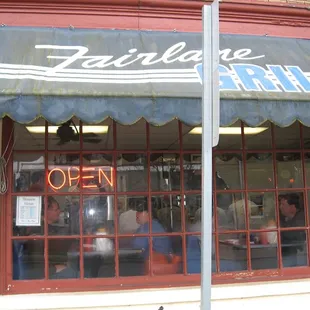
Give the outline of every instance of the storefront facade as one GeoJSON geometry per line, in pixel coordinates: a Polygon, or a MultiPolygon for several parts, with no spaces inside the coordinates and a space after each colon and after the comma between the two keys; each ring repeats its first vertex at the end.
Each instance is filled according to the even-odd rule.
{"type": "MultiPolygon", "coordinates": [[[[42,24],[35,28],[30,24],[5,26],[0,31],[1,42],[8,42],[1,52],[0,74],[2,129],[2,151],[7,163],[4,167],[7,178],[2,179],[1,238],[1,309],[65,309],[133,306],[146,308],[199,306],[201,179],[201,32],[163,31],[97,29],[51,29],[42,24]],[[12,301],[14,295],[19,305],[12,301]]],[[[308,207],[310,115],[308,110],[310,42],[301,38],[222,33],[220,40],[221,128],[219,145],[214,149],[213,258],[214,307],[241,307],[240,298],[265,298],[276,295],[306,294],[309,275],[309,211],[308,207]],[[267,293],[257,292],[258,287],[264,287],[267,293]],[[289,293],[286,281],[291,281],[289,293]]],[[[252,306],[246,301],[241,306],[252,306]]]]}

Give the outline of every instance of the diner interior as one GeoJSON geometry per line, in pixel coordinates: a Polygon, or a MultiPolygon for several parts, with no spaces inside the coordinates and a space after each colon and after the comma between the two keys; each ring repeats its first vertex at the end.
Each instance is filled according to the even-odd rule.
{"type": "MultiPolygon", "coordinates": [[[[14,123],[14,133],[11,143],[13,150],[10,165],[11,182],[9,192],[11,208],[11,226],[12,276],[13,280],[108,278],[176,274],[194,275],[200,273],[201,252],[200,239],[202,207],[201,192],[201,127],[187,126],[176,119],[162,126],[153,126],[142,119],[131,125],[121,125],[110,119],[94,125],[84,124],[74,117],[63,125],[48,124],[43,118],[26,125],[14,123]],[[41,204],[37,208],[39,223],[28,225],[21,223],[21,212],[28,212],[23,204],[23,198],[28,197],[41,197],[41,204]]],[[[309,231],[308,188],[310,184],[310,129],[297,122],[286,128],[281,128],[269,122],[253,127],[238,121],[228,127],[221,127],[219,144],[213,151],[213,204],[212,208],[213,220],[212,269],[213,274],[249,272],[260,270],[303,267],[309,265],[307,240],[309,231]],[[299,221],[287,221],[288,217],[281,213],[285,201],[295,206],[299,217],[299,221]]]]}

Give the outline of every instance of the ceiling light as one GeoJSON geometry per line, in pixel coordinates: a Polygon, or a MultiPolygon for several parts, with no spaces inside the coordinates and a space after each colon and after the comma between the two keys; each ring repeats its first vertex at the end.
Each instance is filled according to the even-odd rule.
{"type": "MultiPolygon", "coordinates": [[[[108,132],[108,126],[94,125],[83,125],[82,129],[83,133],[88,133],[103,134],[108,132]]],[[[45,126],[26,126],[27,130],[32,133],[39,134],[41,134],[45,132],[45,126]]],[[[60,126],[48,126],[48,132],[51,134],[56,134],[59,127],[60,126]]],[[[74,130],[75,132],[75,128],[74,126],[69,126],[74,130]]],[[[79,127],[77,127],[77,130],[79,130],[79,127]]]]}
{"type": "Polygon", "coordinates": [[[94,215],[95,214],[95,210],[94,209],[90,209],[89,211],[89,215],[94,215]]]}
{"type": "MultiPolygon", "coordinates": [[[[241,134],[241,127],[220,127],[219,130],[219,134],[224,135],[236,135],[241,134]]],[[[258,134],[268,129],[268,127],[244,127],[244,134],[258,134]]],[[[191,134],[202,134],[202,127],[195,127],[188,133],[191,134]]]]}

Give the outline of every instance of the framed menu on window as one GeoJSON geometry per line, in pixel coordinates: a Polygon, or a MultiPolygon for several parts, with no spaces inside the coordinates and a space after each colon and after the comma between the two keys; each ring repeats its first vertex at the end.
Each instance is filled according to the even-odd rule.
{"type": "Polygon", "coordinates": [[[16,211],[16,226],[40,226],[41,224],[41,217],[42,197],[40,196],[19,196],[18,198],[17,196],[16,211]]]}

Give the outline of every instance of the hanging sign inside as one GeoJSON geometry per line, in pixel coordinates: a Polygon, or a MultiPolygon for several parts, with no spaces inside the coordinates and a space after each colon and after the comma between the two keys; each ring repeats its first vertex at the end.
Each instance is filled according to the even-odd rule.
{"type": "Polygon", "coordinates": [[[60,190],[67,185],[69,187],[78,185],[79,183],[83,189],[89,188],[90,189],[94,189],[98,188],[98,184],[102,185],[108,185],[112,188],[114,183],[113,178],[113,167],[82,167],[82,171],[80,174],[80,167],[74,166],[66,168],[57,167],[52,169],[48,174],[48,183],[51,188],[56,191],[60,190]]]}

